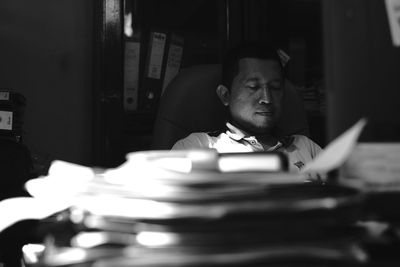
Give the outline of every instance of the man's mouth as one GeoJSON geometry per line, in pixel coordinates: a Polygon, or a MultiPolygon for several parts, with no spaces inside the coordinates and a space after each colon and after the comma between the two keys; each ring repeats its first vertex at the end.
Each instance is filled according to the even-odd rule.
{"type": "Polygon", "coordinates": [[[273,115],[274,112],[272,111],[259,111],[255,112],[256,114],[264,116],[269,116],[273,115]]]}

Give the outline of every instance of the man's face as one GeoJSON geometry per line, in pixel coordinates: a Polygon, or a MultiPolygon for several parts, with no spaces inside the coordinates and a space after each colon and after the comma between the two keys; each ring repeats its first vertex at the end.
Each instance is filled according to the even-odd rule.
{"type": "Polygon", "coordinates": [[[239,72],[233,80],[228,100],[231,117],[234,123],[244,130],[254,134],[264,134],[270,132],[275,125],[281,113],[282,100],[283,96],[283,78],[281,68],[278,62],[271,60],[267,60],[252,58],[242,58],[239,62],[239,72]]]}

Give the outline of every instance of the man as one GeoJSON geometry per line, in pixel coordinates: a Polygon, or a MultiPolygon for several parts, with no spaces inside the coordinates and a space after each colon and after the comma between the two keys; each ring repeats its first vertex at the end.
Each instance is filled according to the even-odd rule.
{"type": "Polygon", "coordinates": [[[216,92],[221,101],[229,110],[230,118],[226,125],[226,131],[218,133],[193,133],[175,143],[172,150],[209,148],[216,149],[219,153],[230,152],[276,151],[284,152],[288,157],[290,170],[299,170],[308,162],[312,160],[321,150],[319,146],[304,135],[295,135],[279,140],[274,134],[274,128],[282,112],[282,105],[285,79],[282,63],[276,49],[263,44],[246,44],[233,49],[226,57],[222,66],[222,83],[217,88],[216,92]]]}

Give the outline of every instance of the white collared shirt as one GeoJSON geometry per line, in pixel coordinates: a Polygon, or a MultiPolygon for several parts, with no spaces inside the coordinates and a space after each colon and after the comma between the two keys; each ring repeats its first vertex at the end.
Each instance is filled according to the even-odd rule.
{"type": "Polygon", "coordinates": [[[191,134],[185,138],[176,142],[172,148],[172,150],[205,149],[204,148],[216,149],[220,153],[246,152],[267,151],[278,151],[282,152],[288,156],[289,166],[289,171],[294,171],[298,170],[313,159],[321,150],[320,146],[319,146],[307,137],[302,135],[292,135],[293,141],[285,147],[279,140],[273,147],[267,146],[258,141],[256,137],[248,134],[229,123],[226,123],[227,128],[226,132],[218,133],[208,133],[200,132],[191,134]]]}

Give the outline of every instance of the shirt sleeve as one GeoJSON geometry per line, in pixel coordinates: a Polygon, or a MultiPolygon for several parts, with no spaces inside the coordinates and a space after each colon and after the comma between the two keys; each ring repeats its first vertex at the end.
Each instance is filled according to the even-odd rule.
{"type": "Polygon", "coordinates": [[[307,139],[308,145],[310,149],[310,151],[312,158],[315,158],[322,150],[322,148],[320,146],[310,139],[306,137],[307,139]]]}
{"type": "MultiPolygon", "coordinates": [[[[314,159],[318,154],[322,152],[322,148],[312,140],[305,136],[304,135],[302,139],[306,146],[307,146],[310,153],[312,159],[314,159]]],[[[325,173],[310,173],[309,176],[309,181],[312,182],[321,183],[325,182],[327,178],[327,174],[325,173]]]]}
{"type": "Polygon", "coordinates": [[[309,138],[303,135],[295,135],[295,139],[296,147],[303,153],[307,153],[313,160],[322,150],[322,148],[317,144],[309,138]]]}

